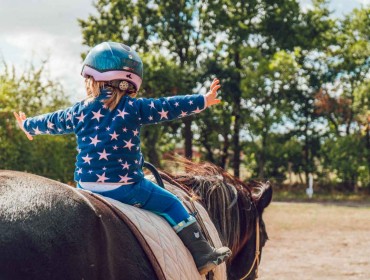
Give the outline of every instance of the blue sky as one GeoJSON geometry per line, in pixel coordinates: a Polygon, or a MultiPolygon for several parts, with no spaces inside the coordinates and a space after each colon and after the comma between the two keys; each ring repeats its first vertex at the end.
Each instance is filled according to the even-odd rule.
{"type": "MultiPolygon", "coordinates": [[[[15,65],[18,70],[22,71],[23,67],[26,63],[31,61],[37,63],[46,58],[50,59],[47,68],[51,79],[58,79],[63,85],[67,94],[71,97],[71,101],[75,102],[84,96],[83,78],[80,76],[81,62],[80,53],[86,50],[82,45],[82,39],[80,27],[77,22],[77,18],[86,19],[88,15],[95,12],[92,4],[94,0],[0,0],[0,58],[4,59],[7,64],[15,65]]],[[[335,12],[335,16],[341,16],[349,12],[354,8],[364,5],[370,4],[370,0],[332,0],[330,4],[331,9],[335,12]]],[[[308,8],[311,4],[311,0],[301,0],[302,8],[308,8]]]]}

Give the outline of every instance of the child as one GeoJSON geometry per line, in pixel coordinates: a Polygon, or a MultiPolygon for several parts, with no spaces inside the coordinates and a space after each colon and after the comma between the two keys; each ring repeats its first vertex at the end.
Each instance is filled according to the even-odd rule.
{"type": "Polygon", "coordinates": [[[78,152],[74,176],[78,188],[89,190],[125,203],[143,208],[163,216],[174,229],[193,256],[195,262],[200,273],[204,274],[227,259],[232,252],[226,247],[216,249],[210,246],[202,234],[199,226],[194,217],[190,215],[177,197],[154,183],[144,178],[142,167],[144,161],[140,148],[140,129],[142,125],[171,120],[200,112],[206,108],[220,102],[216,95],[220,86],[217,78],[212,82],[210,90],[205,96],[198,94],[155,99],[135,98],[142,82],[143,72],[143,64],[136,52],[124,44],[112,42],[104,42],[94,47],[88,54],[83,64],[82,74],[85,78],[85,83],[88,99],[77,103],[69,108],[27,119],[24,112],[14,113],[19,125],[31,141],[34,135],[75,133],[77,138],[78,152]]]}

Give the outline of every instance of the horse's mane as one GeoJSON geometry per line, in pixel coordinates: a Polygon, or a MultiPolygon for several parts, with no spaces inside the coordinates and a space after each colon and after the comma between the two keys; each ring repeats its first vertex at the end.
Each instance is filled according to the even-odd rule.
{"type": "Polygon", "coordinates": [[[224,243],[232,250],[235,255],[251,236],[257,211],[254,202],[259,200],[267,185],[259,182],[253,181],[245,183],[225,171],[221,168],[213,164],[207,162],[195,163],[184,158],[176,158],[172,163],[180,165],[184,171],[180,173],[175,174],[164,172],[175,181],[197,196],[204,204],[219,231],[224,243]]]}

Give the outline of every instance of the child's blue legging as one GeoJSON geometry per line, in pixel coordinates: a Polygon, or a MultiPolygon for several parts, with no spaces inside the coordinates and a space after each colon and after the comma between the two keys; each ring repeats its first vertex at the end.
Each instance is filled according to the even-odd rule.
{"type": "MultiPolygon", "coordinates": [[[[172,227],[178,226],[178,224],[185,221],[185,223],[192,221],[192,218],[179,199],[173,194],[147,179],[144,178],[140,181],[133,184],[120,186],[119,188],[109,191],[99,192],[101,195],[112,198],[124,203],[137,206],[155,213],[164,217],[172,227]]],[[[83,187],[78,185],[79,189],[83,187]]]]}

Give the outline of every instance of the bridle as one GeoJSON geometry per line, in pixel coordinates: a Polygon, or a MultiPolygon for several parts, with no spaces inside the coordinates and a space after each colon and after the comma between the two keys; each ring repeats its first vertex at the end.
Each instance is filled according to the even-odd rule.
{"type": "MultiPolygon", "coordinates": [[[[240,280],[243,280],[250,276],[252,272],[254,267],[256,267],[255,269],[255,273],[256,277],[254,278],[258,278],[258,270],[260,259],[260,223],[259,216],[257,216],[256,221],[256,241],[255,245],[256,247],[255,252],[255,256],[252,264],[249,270],[240,280]]],[[[197,216],[199,217],[196,217],[198,222],[200,225],[207,239],[214,248],[214,246],[213,242],[204,223],[202,219],[198,214],[197,216]]],[[[191,208],[194,214],[196,212],[196,208],[194,204],[194,200],[193,197],[186,197],[188,198],[188,202],[190,202],[191,208]]]]}
{"type": "Polygon", "coordinates": [[[260,256],[260,231],[259,220],[259,216],[257,216],[256,221],[256,245],[255,256],[252,264],[249,270],[240,280],[243,280],[250,276],[250,275],[252,272],[254,267],[256,266],[255,272],[256,276],[255,278],[258,278],[258,271],[260,256]]]}
{"type": "MultiPolygon", "coordinates": [[[[260,259],[260,223],[259,216],[257,216],[256,219],[256,241],[255,245],[256,247],[255,252],[255,256],[252,264],[249,270],[240,280],[244,280],[251,275],[252,271],[255,266],[255,273],[256,277],[254,278],[258,278],[258,270],[260,259]]],[[[200,215],[196,215],[196,218],[202,229],[207,239],[213,247],[215,247],[214,246],[213,242],[203,221],[200,215]]],[[[196,213],[196,208],[194,204],[194,198],[191,196],[187,196],[187,202],[190,202],[190,206],[189,208],[194,212],[192,213],[196,213]]],[[[233,201],[232,205],[228,207],[228,209],[235,204],[236,201],[233,201]]]]}
{"type": "MultiPolygon", "coordinates": [[[[240,280],[243,280],[250,276],[252,272],[254,267],[256,266],[255,272],[256,276],[255,278],[258,278],[258,270],[260,258],[260,223],[259,216],[257,216],[256,221],[256,243],[255,256],[252,264],[249,270],[240,280]]],[[[197,212],[194,202],[194,198],[189,192],[188,194],[182,202],[191,209],[192,212],[196,218],[202,229],[206,237],[206,238],[211,244],[214,248],[214,245],[206,227],[200,215],[195,215],[197,212]]],[[[164,178],[168,182],[173,184],[186,191],[179,183],[172,179],[168,176],[164,176],[166,174],[161,174],[164,178]]],[[[232,203],[228,208],[229,209],[235,204],[237,199],[234,199],[232,203]]]]}

